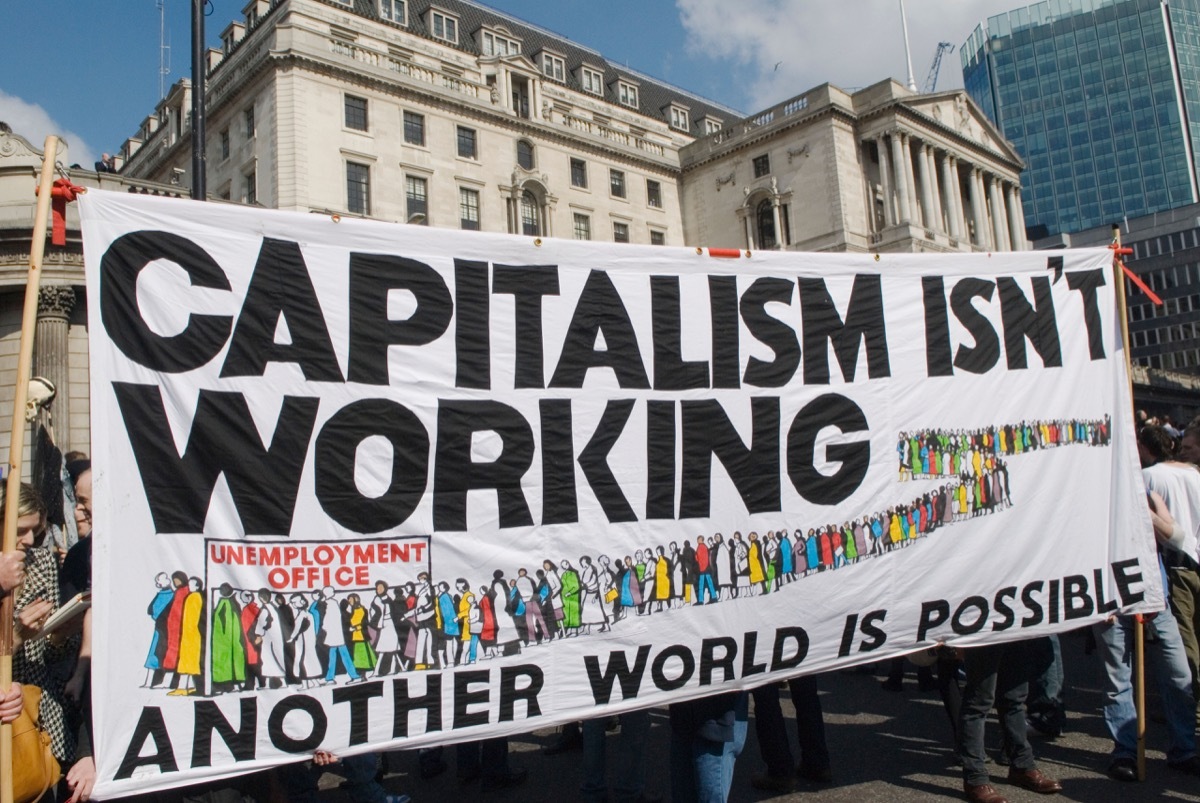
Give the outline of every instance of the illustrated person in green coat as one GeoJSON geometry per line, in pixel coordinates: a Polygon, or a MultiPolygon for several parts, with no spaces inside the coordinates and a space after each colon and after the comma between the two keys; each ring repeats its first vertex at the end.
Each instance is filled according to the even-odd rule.
{"type": "Polygon", "coordinates": [[[578,572],[574,569],[569,561],[564,559],[561,563],[562,572],[561,577],[562,586],[561,593],[563,609],[563,626],[567,633],[567,637],[577,636],[582,623],[581,612],[581,586],[578,572]]]}
{"type": "Polygon", "coordinates": [[[246,657],[240,620],[240,610],[233,598],[233,589],[229,583],[223,583],[218,590],[219,597],[212,616],[211,667],[212,688],[214,693],[224,693],[233,691],[235,685],[243,684],[245,680],[246,657]]]}

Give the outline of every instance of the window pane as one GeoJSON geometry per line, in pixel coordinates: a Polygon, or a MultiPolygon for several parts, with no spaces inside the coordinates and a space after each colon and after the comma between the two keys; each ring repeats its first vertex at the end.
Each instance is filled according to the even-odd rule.
{"type": "Polygon", "coordinates": [[[651,230],[650,235],[650,241],[652,245],[665,245],[665,232],[658,230],[651,230]]]}
{"type": "Polygon", "coordinates": [[[660,182],[647,180],[647,202],[650,207],[658,208],[662,208],[661,187],[660,182]]]}
{"type": "Polygon", "coordinates": [[[471,159],[476,158],[476,130],[460,126],[457,129],[458,156],[471,159]]]}
{"type": "Polygon", "coordinates": [[[532,145],[526,141],[520,140],[517,144],[517,160],[520,167],[526,170],[532,170],[534,167],[534,150],[532,145]]]}
{"type": "Polygon", "coordinates": [[[345,95],[345,126],[350,129],[368,131],[367,103],[366,99],[349,95],[345,95]]]}
{"type": "Polygon", "coordinates": [[[480,230],[479,207],[479,193],[475,190],[460,187],[460,220],[461,228],[465,230],[480,230]]]}
{"type": "Polygon", "coordinates": [[[576,240],[591,240],[590,219],[587,215],[576,213],[574,216],[574,235],[576,240]]]}
{"type": "Polygon", "coordinates": [[[614,222],[613,226],[614,242],[623,243],[629,243],[629,231],[628,224],[620,222],[614,222]]]}
{"type": "Polygon", "coordinates": [[[586,163],[581,159],[572,158],[570,161],[571,185],[575,187],[587,188],[587,176],[586,163]]]}
{"type": "Polygon", "coordinates": [[[427,213],[427,181],[423,178],[411,176],[406,176],[406,210],[409,223],[428,224],[427,213]],[[418,215],[422,217],[416,220],[412,219],[418,215]]]}
{"type": "Polygon", "coordinates": [[[522,194],[520,202],[520,210],[522,233],[528,236],[540,236],[539,217],[536,198],[530,191],[526,190],[522,194]]]}
{"type": "Polygon", "coordinates": [[[617,197],[624,198],[626,194],[625,189],[625,176],[623,171],[612,169],[610,171],[610,191],[613,196],[617,197]]]}
{"type": "Polygon", "coordinates": [[[425,120],[423,115],[418,113],[405,111],[404,114],[404,139],[406,143],[421,146],[425,146],[425,120]]]}
{"type": "Polygon", "coordinates": [[[347,208],[350,213],[365,215],[370,215],[369,198],[369,166],[361,164],[348,162],[346,166],[347,188],[347,208]]]}

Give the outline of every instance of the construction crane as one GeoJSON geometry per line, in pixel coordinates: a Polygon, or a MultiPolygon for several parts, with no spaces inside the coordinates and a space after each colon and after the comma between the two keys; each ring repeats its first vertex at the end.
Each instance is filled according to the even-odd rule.
{"type": "Polygon", "coordinates": [[[935,91],[939,73],[941,61],[945,53],[953,52],[955,47],[952,43],[943,41],[938,44],[937,51],[926,79],[922,91],[927,94],[935,91]]]}

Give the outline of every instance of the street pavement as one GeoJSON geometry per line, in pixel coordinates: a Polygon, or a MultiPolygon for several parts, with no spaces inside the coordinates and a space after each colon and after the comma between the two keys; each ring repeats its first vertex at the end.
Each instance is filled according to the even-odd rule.
{"type": "MultiPolygon", "coordinates": [[[[747,745],[738,763],[730,801],[796,801],[856,803],[961,799],[961,769],[954,764],[949,723],[936,691],[919,692],[911,664],[901,693],[882,691],[881,676],[862,669],[828,674],[821,679],[821,695],[834,782],[825,785],[799,782],[795,791],[787,794],[760,792],[751,787],[751,777],[764,770],[754,732],[752,707],[747,745]]],[[[1127,784],[1110,780],[1105,774],[1110,743],[1102,717],[1102,672],[1097,655],[1085,655],[1083,634],[1062,637],[1068,723],[1064,736],[1052,740],[1031,732],[1031,739],[1041,770],[1063,782],[1064,792],[1052,799],[1005,784],[1006,767],[991,764],[994,783],[1013,803],[1058,800],[1123,803],[1147,800],[1200,801],[1200,780],[1165,766],[1165,725],[1161,723],[1153,680],[1148,678],[1149,722],[1146,782],[1127,784]]],[[[414,802],[484,800],[562,803],[579,799],[580,752],[546,756],[541,749],[556,737],[550,728],[510,740],[510,763],[528,769],[529,778],[521,787],[490,795],[481,795],[478,783],[463,785],[456,780],[453,748],[445,750],[449,770],[433,780],[420,780],[413,750],[385,755],[385,785],[389,791],[410,794],[414,802]]],[[[666,709],[653,710],[646,760],[647,791],[669,800],[669,735],[666,709]]],[[[330,801],[350,800],[336,789],[338,778],[327,774],[321,785],[330,801]]],[[[793,713],[786,692],[782,695],[793,752],[797,753],[793,713]]],[[[988,727],[988,747],[999,745],[999,729],[993,718],[988,727]]],[[[620,769],[609,765],[610,778],[620,769]]]]}

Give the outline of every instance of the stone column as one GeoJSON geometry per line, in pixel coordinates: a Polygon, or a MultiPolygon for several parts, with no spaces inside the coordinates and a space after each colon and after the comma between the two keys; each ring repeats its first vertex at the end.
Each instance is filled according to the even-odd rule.
{"type": "Polygon", "coordinates": [[[898,223],[905,224],[911,222],[909,202],[910,193],[905,166],[906,162],[903,151],[903,146],[900,133],[893,133],[891,137],[892,151],[896,181],[896,194],[898,205],[898,223]]]}
{"type": "Polygon", "coordinates": [[[891,163],[887,150],[887,145],[883,134],[876,136],[876,141],[879,160],[884,212],[884,227],[896,226],[896,216],[892,186],[891,163]]]}
{"type": "Polygon", "coordinates": [[[781,203],[777,193],[772,198],[772,211],[776,237],[776,250],[784,250],[784,230],[782,225],[781,210],[781,203]]]}
{"type": "Polygon", "coordinates": [[[992,219],[993,233],[996,251],[1004,251],[1011,250],[1011,245],[1008,240],[1007,229],[1007,216],[1003,199],[1000,192],[998,179],[994,176],[986,178],[988,191],[992,212],[992,219]]]}
{"type": "Polygon", "coordinates": [[[936,152],[932,146],[926,145],[925,150],[925,155],[932,192],[931,203],[933,211],[933,218],[934,228],[942,232],[948,232],[948,225],[943,212],[942,195],[939,185],[939,174],[937,166],[937,157],[936,152]]]}
{"type": "Polygon", "coordinates": [[[757,250],[754,238],[754,216],[751,210],[747,210],[743,219],[746,239],[746,249],[752,251],[757,250]]]}
{"type": "Polygon", "coordinates": [[[960,229],[962,239],[969,245],[970,241],[969,229],[966,216],[966,209],[962,194],[962,178],[957,157],[952,157],[952,163],[953,189],[956,218],[960,229]]]}
{"type": "Polygon", "coordinates": [[[1015,198],[1018,194],[1013,184],[1005,183],[1004,188],[1006,205],[1012,250],[1019,251],[1026,249],[1026,241],[1023,219],[1018,217],[1015,198]]]}
{"type": "Polygon", "coordinates": [[[925,227],[929,229],[934,228],[936,219],[934,214],[932,185],[927,156],[927,145],[918,142],[918,157],[916,161],[920,184],[920,199],[923,219],[925,227]]]}
{"type": "Polygon", "coordinates": [[[1025,217],[1024,217],[1022,196],[1019,188],[1014,188],[1014,212],[1019,225],[1019,230],[1022,234],[1022,249],[1027,250],[1030,246],[1024,236],[1025,228],[1025,217]]]}
{"type": "MultiPolygon", "coordinates": [[[[71,449],[70,438],[69,347],[69,318],[77,300],[74,287],[67,285],[44,285],[39,290],[32,369],[33,375],[48,379],[56,387],[56,396],[50,407],[53,415],[55,443],[64,454],[71,449]]],[[[40,423],[48,426],[52,423],[44,414],[35,424],[40,423]]],[[[36,447],[36,441],[30,441],[31,446],[36,447]]]]}
{"type": "Polygon", "coordinates": [[[911,138],[906,134],[901,134],[902,140],[902,146],[903,164],[908,192],[908,201],[911,212],[911,222],[921,225],[919,218],[920,212],[919,200],[911,149],[911,138]]]}
{"type": "Polygon", "coordinates": [[[972,208],[972,215],[975,232],[975,244],[982,248],[989,249],[989,237],[987,231],[985,210],[979,170],[971,168],[969,179],[970,200],[972,208]]]}
{"type": "Polygon", "coordinates": [[[956,240],[961,238],[960,220],[961,216],[956,207],[957,183],[957,174],[952,168],[952,158],[949,154],[945,154],[941,161],[942,182],[945,187],[945,195],[946,217],[948,224],[948,233],[956,240]]]}

